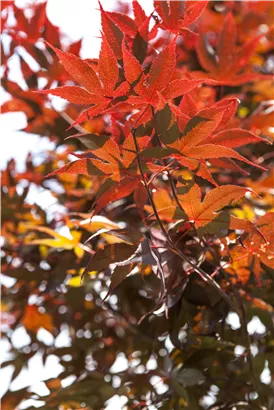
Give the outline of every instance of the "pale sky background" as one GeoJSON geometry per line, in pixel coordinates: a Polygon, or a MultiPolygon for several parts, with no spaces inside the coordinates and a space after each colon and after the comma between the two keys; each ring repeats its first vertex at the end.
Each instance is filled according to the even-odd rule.
{"type": "MultiPolygon", "coordinates": [[[[100,36],[100,18],[97,0],[47,0],[47,14],[51,22],[61,28],[61,31],[74,41],[83,38],[81,54],[81,58],[97,57],[100,49],[100,39],[95,37],[100,36]]],[[[1,167],[2,169],[10,158],[15,158],[19,170],[24,170],[24,162],[29,151],[35,154],[40,154],[47,149],[55,147],[47,138],[25,133],[20,131],[26,123],[24,113],[8,113],[0,116],[0,126],[2,138],[1,151],[1,167]]],[[[28,363],[28,369],[24,369],[14,381],[11,386],[13,391],[31,384],[33,390],[45,395],[49,392],[44,383],[37,382],[37,379],[43,380],[58,376],[62,370],[57,357],[53,355],[48,358],[45,367],[42,363],[41,355],[37,353],[28,363]]],[[[35,202],[45,208],[51,207],[54,211],[55,200],[50,193],[33,187],[29,202],[35,202]]],[[[14,332],[12,339],[15,347],[20,348],[29,344],[29,337],[22,326],[14,332]]],[[[2,370],[0,382],[0,397],[7,390],[13,370],[12,365],[2,370]]],[[[126,397],[113,396],[105,410],[121,410],[126,402],[126,397]]],[[[265,328],[258,318],[254,318],[249,324],[249,332],[265,333],[265,328]]],[[[70,340],[68,331],[65,327],[55,342],[56,347],[69,345],[70,340]]],[[[38,335],[46,344],[52,345],[54,341],[52,335],[45,330],[40,329],[38,335]]],[[[139,0],[147,15],[153,11],[153,0],[139,0]]],[[[117,359],[113,368],[114,372],[121,370],[127,363],[126,359],[120,356],[117,359]]],[[[20,74],[16,60],[11,65],[13,80],[20,80],[20,74]]],[[[109,11],[115,9],[115,0],[100,0],[104,8],[109,11]]],[[[228,316],[228,323],[233,327],[237,328],[239,318],[234,312],[228,316]]],[[[1,359],[9,359],[7,353],[9,348],[8,343],[1,341],[1,359]]],[[[270,370],[266,367],[261,377],[265,383],[270,383],[270,370]]],[[[15,3],[19,8],[30,1],[25,0],[16,0],[15,3]]],[[[73,377],[64,382],[64,387],[72,383],[73,377]]],[[[1,102],[7,97],[1,92],[1,102]]],[[[149,410],[156,409],[150,405],[149,410]]],[[[240,354],[241,347],[237,346],[240,354]]]]}

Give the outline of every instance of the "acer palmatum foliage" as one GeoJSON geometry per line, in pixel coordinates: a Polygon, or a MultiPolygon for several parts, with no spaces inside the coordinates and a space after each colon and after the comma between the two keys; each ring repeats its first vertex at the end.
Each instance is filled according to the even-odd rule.
{"type": "MultiPolygon", "coordinates": [[[[164,409],[208,408],[210,387],[215,385],[216,409],[249,407],[256,409],[271,408],[271,389],[260,376],[267,364],[273,370],[271,339],[273,332],[273,304],[274,232],[272,155],[271,151],[273,116],[271,108],[271,51],[273,35],[269,14],[271,2],[154,1],[152,14],[147,15],[137,1],[119,4],[119,10],[109,12],[99,3],[101,18],[101,47],[98,58],[81,59],[81,41],[65,46],[59,29],[48,20],[45,3],[35,3],[24,10],[12,2],[2,2],[3,31],[9,38],[9,46],[3,50],[3,86],[11,98],[2,105],[2,112],[23,111],[28,119],[25,131],[49,137],[60,149],[45,153],[45,160],[39,165],[28,155],[25,172],[19,173],[12,161],[3,173],[4,203],[3,234],[5,238],[3,274],[15,278],[14,291],[4,288],[4,310],[11,332],[23,325],[35,345],[32,351],[43,350],[45,360],[52,352],[62,360],[63,373],[47,385],[49,393],[44,399],[46,408],[72,408],[101,409],[114,394],[127,397],[127,409],[151,406],[164,409]],[[30,183],[51,191],[63,209],[50,219],[44,210],[26,200],[30,183]],[[56,338],[65,323],[69,327],[72,341],[66,352],[71,356],[68,367],[63,351],[55,347],[48,351],[38,336],[39,329],[44,328],[56,338]],[[24,89],[11,80],[9,61],[16,54],[25,82],[24,89]],[[264,340],[248,333],[248,322],[256,314],[266,327],[264,340]],[[119,384],[114,381],[111,368],[119,352],[127,356],[128,368],[119,373],[119,384]],[[238,334],[229,320],[231,312],[237,312],[240,322],[238,334]],[[69,389],[61,389],[63,379],[71,375],[77,376],[69,389]],[[54,101],[51,96],[66,100],[63,111],[54,109],[54,101]],[[166,388],[162,391],[155,389],[151,376],[158,376],[166,388]],[[40,68],[34,71],[25,58],[28,53],[40,68]],[[244,346],[244,353],[239,356],[235,349],[237,345],[244,346]],[[148,364],[153,352],[155,364],[153,371],[148,364]],[[143,366],[140,370],[134,362],[137,356],[143,366]],[[70,234],[65,236],[60,229],[65,227],[70,234]],[[256,345],[258,353],[251,352],[251,345],[256,345]],[[172,347],[164,344],[168,336],[172,347]]],[[[7,409],[31,396],[23,389],[14,399],[9,391],[4,397],[7,409]]],[[[26,361],[25,353],[17,350],[14,364],[17,375],[26,361]]]]}

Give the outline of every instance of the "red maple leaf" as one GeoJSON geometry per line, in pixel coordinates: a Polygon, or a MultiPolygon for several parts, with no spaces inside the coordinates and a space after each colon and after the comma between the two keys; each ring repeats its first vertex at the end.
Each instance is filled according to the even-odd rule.
{"type": "Polygon", "coordinates": [[[266,33],[257,36],[241,46],[237,46],[237,32],[236,23],[232,13],[228,12],[218,38],[217,47],[214,49],[209,43],[206,35],[201,34],[197,40],[197,55],[200,63],[206,72],[198,71],[191,73],[193,78],[204,78],[206,83],[212,85],[221,85],[236,86],[258,79],[265,79],[271,77],[260,73],[252,72],[248,64],[250,59],[255,50],[260,39],[266,35],[266,33]]]}

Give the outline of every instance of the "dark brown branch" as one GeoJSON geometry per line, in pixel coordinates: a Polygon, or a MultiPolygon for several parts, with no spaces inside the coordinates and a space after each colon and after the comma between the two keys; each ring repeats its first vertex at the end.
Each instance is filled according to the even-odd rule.
{"type": "Polygon", "coordinates": [[[171,251],[181,258],[185,262],[186,262],[201,276],[204,281],[214,287],[221,297],[231,306],[232,302],[228,296],[221,288],[217,282],[208,274],[199,267],[197,266],[182,253],[173,243],[169,235],[160,218],[155,204],[143,170],[141,161],[140,156],[140,152],[134,128],[131,129],[132,132],[135,148],[136,149],[138,166],[144,186],[145,188],[151,205],[156,219],[166,239],[169,246],[168,247],[171,251]]]}
{"type": "Polygon", "coordinates": [[[171,241],[165,227],[164,226],[160,218],[156,207],[150,190],[144,173],[143,170],[140,157],[140,152],[136,137],[135,130],[136,129],[132,129],[132,133],[135,147],[137,156],[138,167],[141,175],[142,181],[147,193],[150,202],[153,209],[154,214],[159,225],[169,244],[171,241]]]}

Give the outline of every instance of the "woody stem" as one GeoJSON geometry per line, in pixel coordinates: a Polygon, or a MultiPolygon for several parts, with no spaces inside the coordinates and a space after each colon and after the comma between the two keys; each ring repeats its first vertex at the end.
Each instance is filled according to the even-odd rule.
{"type": "Polygon", "coordinates": [[[217,282],[208,274],[196,265],[177,248],[173,243],[166,229],[161,220],[154,202],[153,197],[146,179],[142,166],[140,155],[140,151],[137,140],[135,130],[136,129],[132,128],[132,134],[137,155],[137,159],[139,171],[150,202],[156,219],[167,241],[170,250],[182,259],[183,261],[188,263],[203,279],[207,283],[214,287],[221,297],[231,306],[232,302],[228,296],[221,288],[217,282]]]}

